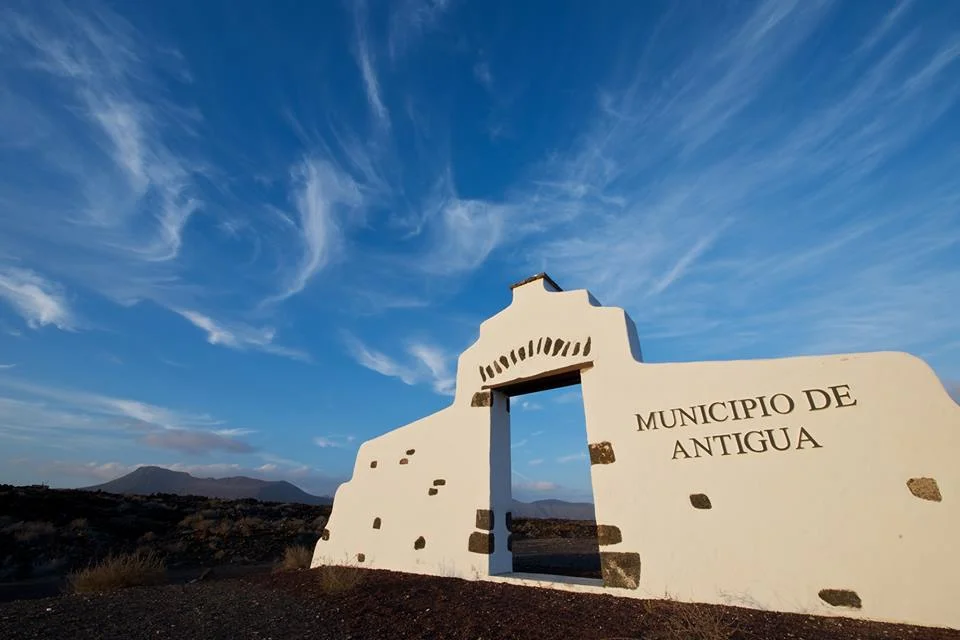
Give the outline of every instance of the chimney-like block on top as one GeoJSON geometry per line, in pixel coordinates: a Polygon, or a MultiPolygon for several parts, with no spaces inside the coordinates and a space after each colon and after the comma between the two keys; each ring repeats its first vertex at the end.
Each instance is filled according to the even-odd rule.
{"type": "Polygon", "coordinates": [[[548,292],[559,292],[564,290],[547,274],[542,272],[510,285],[515,299],[519,288],[531,289],[536,288],[548,292]]]}

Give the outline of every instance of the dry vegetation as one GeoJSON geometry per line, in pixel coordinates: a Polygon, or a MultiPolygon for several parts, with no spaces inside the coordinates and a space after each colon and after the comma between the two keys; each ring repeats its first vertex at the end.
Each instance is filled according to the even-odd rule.
{"type": "Polygon", "coordinates": [[[135,553],[108,557],[99,563],[70,575],[68,581],[71,591],[75,593],[95,593],[111,591],[128,587],[160,584],[164,582],[166,573],[163,561],[152,551],[139,551],[135,553]]]}
{"type": "Polygon", "coordinates": [[[309,569],[312,558],[312,549],[306,546],[300,545],[286,547],[280,567],[283,570],[309,569]]]}
{"type": "Polygon", "coordinates": [[[643,637],[647,640],[728,640],[738,636],[738,628],[729,611],[721,607],[708,605],[666,606],[672,600],[666,599],[662,601],[647,601],[643,602],[646,615],[653,630],[643,637]]]}
{"type": "Polygon", "coordinates": [[[316,573],[321,590],[327,594],[331,594],[340,593],[352,590],[362,583],[365,575],[364,572],[352,566],[321,566],[314,570],[316,573]]]}

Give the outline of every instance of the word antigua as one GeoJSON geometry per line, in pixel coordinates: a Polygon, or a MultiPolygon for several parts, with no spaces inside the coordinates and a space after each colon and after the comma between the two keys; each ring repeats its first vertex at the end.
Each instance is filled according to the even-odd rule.
{"type": "Polygon", "coordinates": [[[750,453],[763,453],[769,450],[784,451],[791,449],[803,450],[806,444],[810,448],[822,448],[804,427],[800,427],[795,443],[787,426],[776,429],[770,429],[714,435],[701,438],[689,438],[686,448],[680,440],[676,440],[672,460],[678,459],[699,458],[703,455],[710,456],[716,455],[721,456],[750,453]]]}

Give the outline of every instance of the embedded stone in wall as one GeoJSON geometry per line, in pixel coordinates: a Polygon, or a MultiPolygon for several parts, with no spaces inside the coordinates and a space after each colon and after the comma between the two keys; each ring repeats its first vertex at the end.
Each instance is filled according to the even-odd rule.
{"type": "Polygon", "coordinates": [[[406,450],[406,456],[411,456],[415,454],[415,449],[410,449],[406,450]]]}
{"type": "Polygon", "coordinates": [[[432,487],[428,489],[428,495],[430,496],[437,495],[438,493],[438,489],[432,487]]]}
{"type": "Polygon", "coordinates": [[[328,541],[330,537],[330,533],[329,529],[325,528],[324,528],[321,533],[321,539],[324,541],[328,541]]]}
{"type": "Polygon", "coordinates": [[[409,462],[408,458],[401,458],[399,462],[400,465],[407,465],[409,462]]]}
{"type": "Polygon", "coordinates": [[[610,525],[597,525],[597,533],[598,545],[612,545],[622,542],[622,536],[619,527],[610,525]]]}
{"type": "Polygon", "coordinates": [[[605,441],[588,445],[591,465],[598,464],[610,464],[616,461],[613,448],[611,443],[605,441]]]}
{"type": "Polygon", "coordinates": [[[356,557],[357,557],[357,561],[361,563],[365,561],[365,554],[363,553],[358,553],[356,557]]]}
{"type": "Polygon", "coordinates": [[[492,510],[484,509],[477,509],[476,516],[476,528],[480,529],[491,530],[494,528],[494,515],[492,510]]]}
{"type": "Polygon", "coordinates": [[[373,529],[380,529],[381,527],[381,519],[380,517],[376,517],[373,522],[373,526],[372,524],[373,529]]]}
{"type": "Polygon", "coordinates": [[[481,554],[491,554],[494,550],[494,533],[471,532],[468,542],[468,551],[481,554]]]}
{"type": "Polygon", "coordinates": [[[488,407],[492,406],[492,394],[488,391],[481,391],[473,394],[471,402],[471,407],[488,407]]]}
{"type": "Polygon", "coordinates": [[[921,499],[939,502],[943,500],[937,483],[935,479],[926,477],[912,478],[907,481],[907,486],[913,495],[921,499]]]}
{"type": "Polygon", "coordinates": [[[862,607],[862,603],[857,593],[851,590],[833,589],[823,589],[818,594],[822,600],[833,606],[853,608],[858,609],[862,607]]]}
{"type": "Polygon", "coordinates": [[[376,468],[377,466],[377,462],[376,460],[372,460],[370,464],[370,468],[376,468]]]}
{"type": "Polygon", "coordinates": [[[443,486],[447,483],[445,479],[435,479],[433,482],[434,486],[443,486]]]}
{"type": "Polygon", "coordinates": [[[709,497],[705,494],[691,494],[689,497],[692,506],[697,509],[711,509],[712,505],[709,497]]]}
{"type": "Polygon", "coordinates": [[[425,548],[426,544],[425,538],[422,535],[415,540],[414,545],[414,550],[419,550],[425,548]]]}
{"type": "Polygon", "coordinates": [[[601,571],[605,587],[610,587],[630,589],[636,589],[639,585],[641,566],[639,554],[634,552],[601,552],[601,571]]]}

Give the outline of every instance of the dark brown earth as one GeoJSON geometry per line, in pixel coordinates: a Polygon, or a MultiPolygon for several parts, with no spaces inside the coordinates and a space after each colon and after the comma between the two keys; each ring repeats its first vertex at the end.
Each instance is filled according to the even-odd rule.
{"type": "Polygon", "coordinates": [[[414,638],[486,639],[511,638],[536,640],[561,638],[586,639],[642,638],[646,640],[730,639],[873,639],[910,638],[935,640],[960,638],[959,632],[864,622],[849,619],[780,614],[730,607],[625,600],[604,595],[573,594],[562,591],[379,571],[349,569],[363,578],[359,584],[345,590],[330,590],[323,568],[183,585],[133,588],[107,595],[83,595],[0,604],[0,639],[92,638],[160,639],[165,638],[284,638],[353,639],[414,638]]]}
{"type": "MultiPolygon", "coordinates": [[[[518,586],[355,569],[272,572],[286,547],[294,544],[312,547],[326,522],[329,507],[169,495],[135,496],[0,485],[0,640],[11,638],[355,638],[643,638],[649,640],[725,639],[960,638],[959,632],[716,606],[633,600],[518,586]],[[103,595],[63,595],[66,574],[109,555],[141,549],[157,552],[167,565],[167,585],[134,588],[103,595]]],[[[596,523],[584,521],[513,519],[514,571],[600,578],[596,523]]]]}

